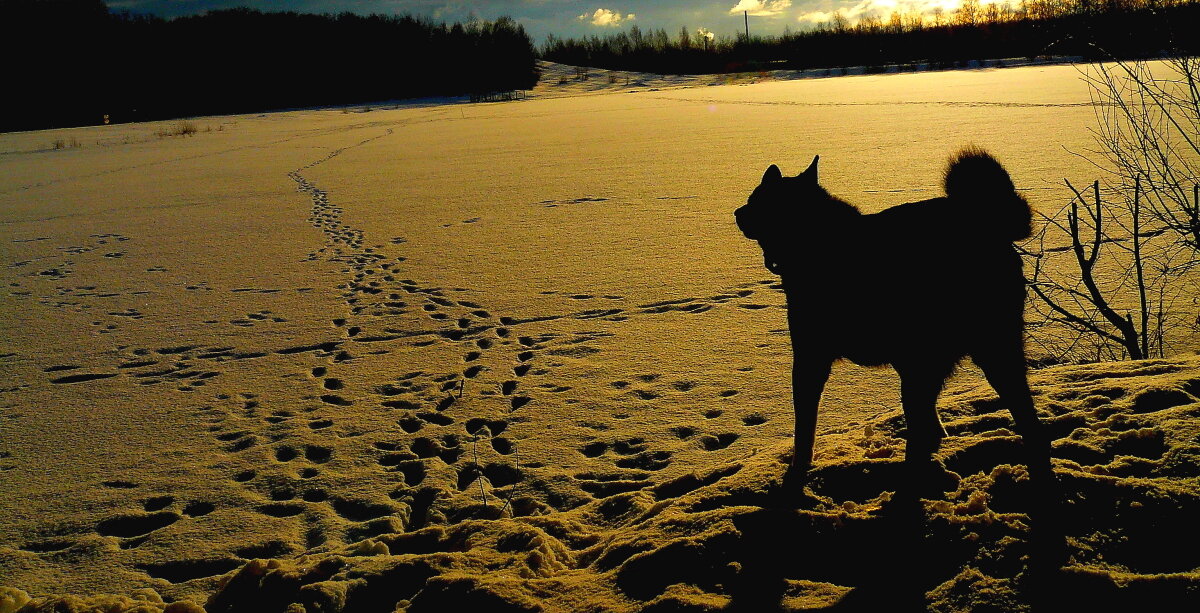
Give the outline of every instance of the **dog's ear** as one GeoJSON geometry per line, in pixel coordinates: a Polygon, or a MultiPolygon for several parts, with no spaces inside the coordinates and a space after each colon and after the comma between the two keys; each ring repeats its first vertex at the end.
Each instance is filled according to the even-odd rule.
{"type": "Polygon", "coordinates": [[[813,157],[814,158],[807,169],[799,176],[811,179],[813,182],[817,182],[818,167],[819,155],[813,157]]]}
{"type": "Polygon", "coordinates": [[[772,164],[766,171],[762,179],[762,183],[770,183],[778,180],[782,178],[781,170],[776,165],[772,164]]]}

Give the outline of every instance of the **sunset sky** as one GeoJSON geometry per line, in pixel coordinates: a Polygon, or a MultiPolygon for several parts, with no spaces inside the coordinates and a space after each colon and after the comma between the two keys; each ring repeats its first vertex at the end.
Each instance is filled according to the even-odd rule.
{"type": "Polygon", "coordinates": [[[154,14],[168,17],[199,13],[205,10],[246,6],[266,11],[285,10],[304,12],[338,12],[412,14],[448,21],[466,20],[473,16],[490,19],[507,14],[521,22],[539,44],[547,35],[572,36],[610,33],[636,25],[643,29],[665,29],[674,36],[684,25],[694,32],[699,27],[722,35],[734,35],[743,29],[743,11],[749,11],[751,33],[779,34],[788,26],[793,30],[804,29],[828,19],[838,10],[852,22],[863,16],[875,15],[885,18],[895,11],[929,13],[940,6],[949,14],[958,4],[958,0],[557,0],[115,0],[107,2],[111,9],[154,14]]]}

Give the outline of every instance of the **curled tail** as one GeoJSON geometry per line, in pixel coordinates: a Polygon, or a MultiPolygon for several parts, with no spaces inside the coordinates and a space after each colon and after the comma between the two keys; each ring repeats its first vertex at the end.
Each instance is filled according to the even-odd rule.
{"type": "Polygon", "coordinates": [[[989,153],[974,147],[969,147],[952,156],[944,176],[944,187],[948,197],[974,209],[982,229],[997,237],[1010,241],[1015,241],[1029,237],[1032,233],[1032,214],[1028,202],[1017,193],[1007,171],[989,153]]]}

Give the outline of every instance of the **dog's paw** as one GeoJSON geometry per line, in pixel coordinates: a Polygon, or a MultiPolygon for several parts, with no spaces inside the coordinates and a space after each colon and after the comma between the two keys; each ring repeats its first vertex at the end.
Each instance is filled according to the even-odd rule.
{"type": "Polygon", "coordinates": [[[934,461],[924,461],[926,462],[909,463],[907,467],[907,479],[900,488],[903,492],[923,498],[939,499],[943,497],[945,493],[958,489],[960,477],[957,473],[947,470],[941,463],[934,461]]]}
{"type": "Polygon", "coordinates": [[[782,482],[785,487],[793,487],[801,489],[809,483],[811,465],[808,463],[802,463],[792,462],[786,471],[783,476],[782,482]]]}
{"type": "Polygon", "coordinates": [[[801,505],[808,496],[807,489],[809,482],[809,472],[807,468],[801,469],[791,467],[777,480],[772,480],[766,487],[766,506],[777,508],[795,508],[801,505]]]}

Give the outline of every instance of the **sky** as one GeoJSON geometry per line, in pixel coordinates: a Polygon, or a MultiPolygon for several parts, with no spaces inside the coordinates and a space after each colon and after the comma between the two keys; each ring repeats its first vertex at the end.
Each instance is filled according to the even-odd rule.
{"type": "Polygon", "coordinates": [[[674,37],[684,26],[694,33],[701,27],[720,36],[733,36],[744,30],[743,11],[748,12],[751,34],[781,34],[786,27],[794,31],[810,28],[840,12],[852,23],[861,17],[873,15],[886,19],[893,11],[930,13],[939,6],[949,15],[959,0],[374,0],[109,0],[109,9],[153,14],[168,17],[201,13],[208,10],[243,6],[268,11],[384,13],[421,15],[440,21],[464,21],[474,17],[489,19],[507,15],[521,23],[539,45],[550,34],[566,37],[611,33],[636,25],[644,30],[663,28],[674,37]]]}

